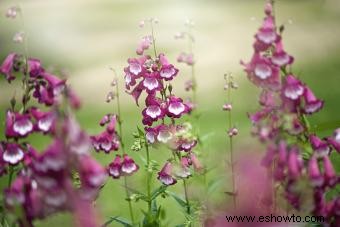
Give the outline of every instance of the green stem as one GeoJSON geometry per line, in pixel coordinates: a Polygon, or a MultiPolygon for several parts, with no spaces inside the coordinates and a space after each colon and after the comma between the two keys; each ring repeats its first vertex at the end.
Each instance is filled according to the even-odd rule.
{"type": "Polygon", "coordinates": [[[10,165],[9,168],[9,175],[8,182],[7,186],[10,187],[13,179],[14,170],[13,166],[10,165]]]}
{"type": "Polygon", "coordinates": [[[190,215],[191,211],[191,208],[189,200],[188,189],[186,181],[186,179],[183,179],[183,183],[185,195],[186,205],[187,203],[187,210],[186,210],[188,215],[190,215]]]}
{"type": "MultiPolygon", "coordinates": [[[[234,164],[234,159],[233,144],[233,140],[232,136],[229,136],[229,141],[230,159],[231,172],[232,182],[232,195],[234,208],[235,210],[237,206],[236,199],[236,185],[235,181],[234,164]]],[[[227,93],[228,99],[227,101],[231,104],[231,90],[232,88],[230,79],[228,76],[227,80],[228,88],[227,93]]],[[[232,110],[229,110],[228,117],[228,123],[229,131],[232,127],[232,110]]]]}
{"type": "Polygon", "coordinates": [[[154,33],[153,22],[151,19],[150,23],[151,27],[152,38],[153,40],[153,47],[155,58],[157,58],[157,55],[156,46],[154,33]]]}
{"type": "MultiPolygon", "coordinates": [[[[121,118],[121,111],[119,95],[119,90],[118,83],[117,81],[116,88],[116,95],[117,105],[118,119],[117,119],[119,134],[120,140],[122,153],[123,155],[126,154],[125,149],[125,145],[123,139],[122,121],[121,118]]],[[[129,211],[132,224],[133,225],[135,224],[134,215],[130,198],[130,193],[128,189],[127,175],[123,177],[124,181],[124,186],[128,204],[129,208],[129,211]]]]}
{"type": "Polygon", "coordinates": [[[151,203],[152,205],[151,196],[151,180],[152,172],[150,172],[150,157],[148,144],[146,138],[145,140],[145,144],[147,160],[147,188],[148,204],[148,212],[151,213],[151,203]]]}

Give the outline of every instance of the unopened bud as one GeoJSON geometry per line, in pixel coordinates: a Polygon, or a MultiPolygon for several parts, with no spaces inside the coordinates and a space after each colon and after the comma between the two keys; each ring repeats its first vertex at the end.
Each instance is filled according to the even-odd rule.
{"type": "Polygon", "coordinates": [[[232,105],[229,103],[227,103],[223,105],[223,110],[228,111],[232,110],[232,105]]]}
{"type": "Polygon", "coordinates": [[[24,32],[18,32],[14,35],[13,40],[15,43],[23,43],[24,39],[24,32]]]}
{"type": "Polygon", "coordinates": [[[110,92],[107,94],[106,101],[108,103],[113,100],[115,96],[113,92],[110,92]]]}
{"type": "Polygon", "coordinates": [[[114,79],[113,79],[110,85],[113,87],[116,86],[118,82],[116,78],[114,79]]]}
{"type": "Polygon", "coordinates": [[[16,7],[11,7],[7,9],[6,14],[5,14],[7,18],[15,19],[17,15],[18,8],[16,7]]]}
{"type": "Polygon", "coordinates": [[[239,87],[237,83],[233,82],[231,82],[231,88],[235,89],[239,89],[237,88],[239,87]]]}
{"type": "Polygon", "coordinates": [[[228,133],[229,137],[232,137],[237,135],[238,133],[238,129],[234,127],[234,128],[229,129],[228,133]]]}

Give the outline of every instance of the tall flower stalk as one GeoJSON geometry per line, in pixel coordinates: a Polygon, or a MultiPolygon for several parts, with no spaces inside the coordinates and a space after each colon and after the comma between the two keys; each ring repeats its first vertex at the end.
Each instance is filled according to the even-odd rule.
{"type": "Polygon", "coordinates": [[[242,62],[249,80],[262,90],[259,98],[260,110],[248,116],[254,124],[253,134],[267,146],[267,151],[262,161],[263,165],[267,167],[269,173],[273,180],[273,190],[272,213],[278,212],[277,196],[280,191],[290,206],[286,209],[292,209],[309,214],[325,216],[325,224],[336,226],[340,199],[338,193],[328,197],[327,195],[336,189],[339,184],[339,174],[335,172],[330,156],[333,149],[339,152],[340,137],[338,128],[331,137],[322,139],[312,132],[308,120],[309,116],[321,110],[324,102],[316,97],[311,89],[296,76],[292,69],[294,58],[283,49],[283,36],[284,26],[276,27],[275,16],[273,12],[273,1],[268,1],[265,7],[265,17],[262,25],[255,36],[254,51],[252,59],[247,63],[242,62]],[[313,207],[308,203],[313,200],[313,207]]]}
{"type": "Polygon", "coordinates": [[[225,74],[224,78],[226,83],[224,87],[227,93],[226,98],[226,102],[223,106],[223,110],[228,112],[227,115],[228,134],[229,144],[229,164],[231,171],[231,183],[232,191],[226,193],[231,196],[233,200],[234,209],[236,209],[236,196],[237,198],[236,183],[235,178],[236,178],[234,169],[235,163],[234,156],[233,137],[237,135],[238,134],[238,130],[237,129],[233,123],[232,114],[233,104],[232,100],[232,96],[231,94],[233,89],[237,89],[238,88],[237,84],[233,81],[233,76],[230,74],[225,74]]]}

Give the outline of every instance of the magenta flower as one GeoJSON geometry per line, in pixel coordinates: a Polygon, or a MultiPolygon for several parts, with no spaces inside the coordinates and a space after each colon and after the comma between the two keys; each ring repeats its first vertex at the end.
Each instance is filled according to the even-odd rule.
{"type": "Polygon", "coordinates": [[[143,37],[141,41],[140,41],[136,50],[136,53],[139,55],[143,55],[144,51],[148,49],[149,49],[149,48],[152,44],[152,37],[150,36],[146,36],[144,37],[143,37]]]}
{"type": "MultiPolygon", "coordinates": [[[[280,38],[278,34],[276,33],[276,29],[274,23],[274,17],[270,15],[268,15],[264,20],[264,21],[261,28],[259,30],[255,36],[258,43],[263,46],[268,48],[271,45],[275,42],[280,38]]],[[[266,50],[264,49],[260,50],[262,51],[266,50]]]]}
{"type": "Polygon", "coordinates": [[[170,96],[169,101],[168,99],[167,115],[170,117],[176,118],[180,118],[181,116],[182,115],[189,112],[189,107],[184,104],[182,99],[174,96],[170,96]]]}
{"type": "Polygon", "coordinates": [[[40,60],[32,58],[31,58],[27,60],[29,61],[28,62],[29,74],[31,78],[36,78],[41,77],[43,72],[44,72],[44,69],[42,68],[40,60]]]}
{"type": "Polygon", "coordinates": [[[290,65],[294,62],[294,58],[286,53],[283,48],[282,40],[281,40],[276,43],[275,50],[271,58],[271,62],[275,65],[279,67],[283,67],[289,65],[290,65]]]}
{"type": "Polygon", "coordinates": [[[96,151],[105,151],[103,152],[108,153],[111,151],[115,151],[119,149],[119,140],[115,134],[110,134],[109,132],[105,131],[100,134],[95,136],[91,136],[92,144],[96,151]]]}
{"type": "Polygon", "coordinates": [[[15,79],[15,77],[12,72],[13,71],[13,67],[15,60],[17,56],[15,53],[12,53],[8,55],[0,67],[0,73],[4,75],[5,76],[7,81],[10,82],[15,79]]]}
{"type": "Polygon", "coordinates": [[[177,149],[179,151],[183,151],[188,152],[192,150],[196,145],[197,144],[197,140],[193,139],[192,140],[190,139],[179,139],[179,141],[177,141],[178,146],[177,149]]]}
{"type": "Polygon", "coordinates": [[[129,155],[124,154],[123,157],[123,161],[121,165],[121,170],[122,174],[127,175],[132,175],[134,172],[138,171],[139,167],[134,161],[133,159],[128,156],[129,155]]]}
{"type": "Polygon", "coordinates": [[[91,188],[100,188],[104,183],[106,179],[107,175],[105,170],[96,160],[91,157],[87,155],[85,155],[80,158],[80,177],[83,184],[83,186],[91,188]]]}
{"type": "Polygon", "coordinates": [[[194,153],[190,153],[190,160],[193,166],[195,171],[198,172],[199,172],[203,170],[203,166],[194,153]]]}
{"type": "Polygon", "coordinates": [[[23,148],[17,144],[13,143],[3,143],[2,146],[3,151],[2,154],[2,160],[6,163],[10,164],[11,165],[16,165],[24,159],[25,154],[23,148]]]}
{"type": "Polygon", "coordinates": [[[158,171],[158,175],[157,179],[161,181],[164,185],[172,185],[177,183],[177,181],[176,179],[172,177],[172,166],[171,162],[166,162],[164,166],[163,167],[159,173],[158,171]]]}
{"type": "Polygon", "coordinates": [[[178,178],[189,178],[191,175],[190,168],[189,170],[190,165],[189,160],[187,157],[182,157],[180,160],[180,166],[178,170],[176,170],[176,173],[175,173],[178,178]]]}
{"type": "Polygon", "coordinates": [[[312,156],[309,161],[308,166],[308,174],[311,181],[312,185],[316,187],[320,187],[323,185],[324,181],[324,179],[320,172],[319,165],[318,167],[318,162],[316,156],[312,156]]]}
{"type": "Polygon", "coordinates": [[[34,107],[30,109],[30,112],[35,120],[36,120],[35,127],[35,129],[44,133],[47,133],[53,131],[55,126],[56,118],[56,114],[53,112],[44,112],[40,110],[37,108],[34,107]]]}
{"type": "Polygon", "coordinates": [[[285,77],[285,81],[284,86],[282,91],[284,99],[285,98],[294,101],[296,101],[303,95],[304,91],[304,87],[301,82],[292,75],[288,75],[285,77]]]}
{"type": "Polygon", "coordinates": [[[288,174],[289,178],[293,180],[297,180],[301,173],[302,167],[302,158],[299,154],[299,152],[297,148],[296,147],[292,147],[289,153],[288,160],[288,174]]]}
{"type": "Polygon", "coordinates": [[[332,137],[329,137],[327,140],[332,147],[338,152],[340,152],[340,128],[339,128],[335,130],[332,137]]]}
{"type": "Polygon", "coordinates": [[[116,155],[115,158],[112,163],[110,163],[107,169],[108,170],[108,174],[115,179],[116,179],[120,178],[121,174],[121,170],[122,166],[121,161],[121,157],[120,155],[116,155]]]}
{"type": "Polygon", "coordinates": [[[64,89],[65,88],[66,80],[62,80],[55,76],[46,72],[45,71],[42,75],[42,76],[48,83],[49,87],[52,91],[54,96],[58,96],[64,89]]]}
{"type": "Polygon", "coordinates": [[[249,79],[256,85],[264,88],[268,88],[272,90],[276,90],[280,87],[279,68],[271,63],[269,59],[263,57],[259,54],[257,53],[256,52],[250,62],[246,64],[246,63],[241,62],[241,63],[244,67],[249,79]]]}
{"type": "Polygon", "coordinates": [[[310,137],[309,137],[311,145],[313,149],[316,153],[316,155],[320,157],[329,155],[330,151],[330,148],[327,142],[321,139],[315,135],[310,135],[310,137]]]}
{"type": "Polygon", "coordinates": [[[305,87],[304,98],[305,102],[304,111],[306,114],[311,114],[317,112],[321,109],[322,109],[323,105],[323,101],[316,98],[314,94],[311,89],[306,86],[305,87]]]}
{"type": "Polygon", "coordinates": [[[325,182],[329,187],[334,187],[337,182],[337,177],[335,171],[333,167],[333,165],[328,156],[327,155],[323,157],[323,164],[324,168],[325,182]]]}
{"type": "Polygon", "coordinates": [[[17,137],[15,138],[21,137],[25,137],[33,131],[33,124],[31,118],[29,114],[26,114],[14,113],[10,111],[7,111],[6,120],[6,137],[17,137]]]}

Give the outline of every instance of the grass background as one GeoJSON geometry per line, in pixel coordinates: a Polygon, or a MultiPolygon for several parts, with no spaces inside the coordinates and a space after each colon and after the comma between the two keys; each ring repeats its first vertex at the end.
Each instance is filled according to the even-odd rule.
{"type": "MultiPolygon", "coordinates": [[[[105,104],[105,97],[110,88],[109,84],[113,76],[108,67],[114,67],[119,73],[121,84],[126,58],[135,56],[135,48],[139,39],[149,33],[148,27],[141,29],[137,26],[139,21],[145,18],[156,17],[161,22],[156,26],[157,51],[165,53],[174,64],[178,53],[186,48],[186,43],[173,38],[176,33],[183,30],[185,18],[192,18],[196,23],[194,32],[196,39],[194,51],[197,59],[196,69],[198,81],[198,108],[203,115],[197,123],[202,135],[211,134],[201,151],[205,165],[217,167],[208,174],[208,183],[220,178],[222,183],[209,197],[209,203],[228,201],[223,194],[227,187],[230,178],[229,171],[223,167],[226,154],[226,113],[220,110],[225,98],[223,87],[223,73],[232,71],[240,87],[233,95],[234,103],[234,121],[241,133],[235,140],[236,153],[249,152],[261,152],[262,146],[250,136],[251,125],[245,113],[256,110],[258,89],[248,82],[239,63],[240,59],[248,60],[252,53],[253,36],[260,24],[263,16],[262,10],[264,1],[254,0],[228,0],[222,1],[186,0],[161,1],[151,0],[71,0],[40,0],[18,1],[2,0],[0,4],[0,56],[2,60],[11,51],[22,52],[22,46],[10,42],[16,31],[24,30],[28,38],[29,55],[41,59],[46,68],[53,67],[68,71],[68,81],[83,100],[83,107],[77,114],[79,122],[89,134],[95,134],[101,131],[98,122],[103,115],[112,111],[112,105],[105,104]],[[8,20],[3,16],[7,7],[18,3],[23,10],[25,25],[24,29],[19,20],[8,20]]],[[[310,118],[312,125],[321,128],[320,136],[330,135],[332,129],[340,126],[339,86],[340,74],[339,40],[340,4],[337,0],[279,0],[276,5],[277,21],[285,24],[284,42],[287,52],[295,56],[294,72],[314,90],[316,95],[326,101],[324,109],[310,118]]],[[[96,204],[104,221],[109,216],[119,215],[129,217],[121,181],[108,180],[96,204]]],[[[133,100],[122,91],[122,111],[125,144],[129,147],[132,143],[132,133],[141,121],[140,109],[135,106],[133,100]]],[[[1,131],[4,126],[4,112],[9,106],[8,100],[16,93],[19,97],[19,88],[17,82],[9,86],[4,79],[0,77],[0,119],[1,131]]],[[[167,219],[170,226],[181,223],[183,217],[175,201],[167,199],[158,201],[168,210],[167,219]]],[[[184,91],[184,82],[189,78],[190,72],[186,66],[178,65],[180,72],[174,83],[175,94],[185,97],[190,95],[184,91]]],[[[71,217],[67,214],[58,214],[45,221],[38,222],[38,226],[72,226],[71,217]]],[[[145,190],[145,179],[143,171],[139,172],[129,179],[129,184],[133,187],[145,190]]],[[[191,197],[196,198],[202,196],[201,179],[191,180],[191,197]]],[[[162,162],[169,157],[168,151],[161,149],[152,149],[152,158],[162,162]]],[[[29,138],[36,147],[42,149],[49,143],[38,136],[29,138]]],[[[104,165],[110,162],[113,155],[94,154],[104,165]]],[[[140,215],[139,209],[146,206],[140,202],[135,207],[136,214],[140,215]]],[[[340,171],[340,159],[335,157],[337,171],[340,171]]],[[[181,184],[172,187],[174,191],[181,192],[181,184]]],[[[130,153],[140,164],[139,155],[130,153]]],[[[1,178],[0,182],[6,182],[6,178],[1,178]]],[[[155,187],[160,184],[155,180],[155,187]]]]}

